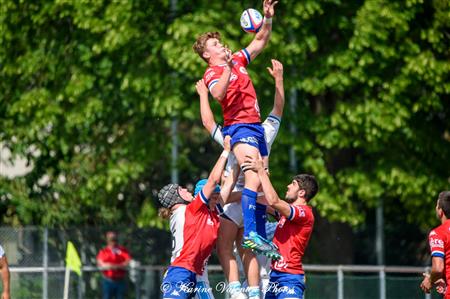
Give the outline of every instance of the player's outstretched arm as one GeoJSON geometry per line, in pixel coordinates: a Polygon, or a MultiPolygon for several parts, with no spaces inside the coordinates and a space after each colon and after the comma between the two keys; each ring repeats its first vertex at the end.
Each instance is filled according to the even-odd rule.
{"type": "Polygon", "coordinates": [[[274,8],[278,1],[272,0],[264,0],[263,5],[264,19],[263,24],[259,32],[255,36],[255,37],[252,41],[247,48],[246,48],[250,55],[250,59],[253,60],[256,56],[260,54],[268,42],[270,38],[272,29],[272,18],[275,12],[274,8]]]}
{"type": "Polygon", "coordinates": [[[203,79],[196,82],[196,89],[198,94],[200,98],[200,108],[202,124],[208,132],[209,133],[213,131],[216,126],[216,123],[209,103],[208,96],[209,91],[205,84],[203,79]]]}
{"type": "Polygon", "coordinates": [[[215,165],[211,171],[206,183],[203,188],[202,191],[206,198],[210,198],[213,192],[216,187],[216,185],[220,184],[221,176],[230,152],[230,136],[226,136],[224,140],[224,149],[222,153],[219,157],[215,165]]]}
{"type": "Polygon", "coordinates": [[[290,205],[286,202],[280,199],[274,188],[264,167],[264,163],[261,157],[256,158],[247,156],[245,162],[241,166],[244,171],[253,171],[257,173],[261,183],[261,185],[267,201],[269,205],[276,209],[280,214],[286,217],[289,217],[291,213],[290,205]]]}
{"type": "Polygon", "coordinates": [[[233,201],[229,199],[234,199],[234,197],[230,196],[234,193],[232,191],[237,181],[239,173],[239,167],[236,160],[235,159],[231,159],[232,156],[230,156],[228,163],[232,160],[236,161],[235,162],[230,168],[228,175],[225,179],[224,183],[221,189],[221,198],[222,202],[220,202],[224,205],[231,202],[233,201]]]}
{"type": "Polygon", "coordinates": [[[267,68],[269,72],[275,81],[275,90],[274,103],[273,108],[271,114],[281,118],[283,113],[285,102],[284,82],[283,73],[283,67],[282,63],[277,60],[272,59],[272,68],[268,67],[267,68]]]}

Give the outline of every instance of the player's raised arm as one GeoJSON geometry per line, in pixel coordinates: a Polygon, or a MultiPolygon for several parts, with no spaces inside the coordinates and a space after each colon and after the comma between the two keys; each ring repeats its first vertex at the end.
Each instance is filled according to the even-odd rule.
{"type": "Polygon", "coordinates": [[[220,184],[222,172],[225,166],[230,150],[231,146],[230,145],[230,138],[228,135],[224,140],[224,149],[222,153],[219,157],[215,165],[211,171],[206,183],[203,188],[202,191],[206,198],[210,198],[210,197],[214,191],[217,185],[220,184]]]}
{"type": "Polygon", "coordinates": [[[262,188],[266,199],[269,205],[276,209],[280,214],[286,217],[290,217],[291,213],[291,209],[288,203],[280,199],[278,195],[273,187],[269,178],[268,174],[264,168],[264,163],[261,157],[256,158],[247,156],[245,162],[241,164],[243,171],[253,171],[257,173],[261,183],[262,188]]]}
{"type": "Polygon", "coordinates": [[[275,12],[274,7],[278,2],[274,0],[264,0],[263,4],[263,8],[264,16],[263,24],[260,30],[255,36],[253,40],[246,49],[250,55],[250,60],[253,60],[263,50],[270,38],[272,29],[272,18],[275,12]]]}
{"type": "Polygon", "coordinates": [[[202,123],[206,130],[210,133],[214,130],[217,124],[216,123],[209,103],[208,96],[208,89],[205,84],[203,79],[196,82],[196,89],[198,94],[200,98],[200,108],[202,123]]]}
{"type": "Polygon", "coordinates": [[[283,113],[285,102],[284,82],[283,77],[283,67],[282,63],[277,60],[272,59],[272,68],[268,67],[267,68],[269,72],[275,80],[275,88],[274,105],[271,114],[281,118],[283,113]]]}

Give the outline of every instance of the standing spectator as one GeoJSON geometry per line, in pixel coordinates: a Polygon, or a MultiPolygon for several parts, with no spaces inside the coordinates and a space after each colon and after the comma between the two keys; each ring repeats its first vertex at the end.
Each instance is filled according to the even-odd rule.
{"type": "Polygon", "coordinates": [[[10,276],[8,264],[6,256],[4,251],[1,245],[0,246],[0,270],[2,281],[3,286],[3,290],[1,295],[1,299],[10,299],[10,276]]]}
{"type": "Polygon", "coordinates": [[[97,258],[97,266],[105,268],[105,267],[110,268],[102,271],[103,275],[103,299],[123,299],[126,291],[126,276],[127,272],[126,268],[129,264],[131,257],[127,249],[124,247],[117,244],[117,236],[115,232],[109,230],[106,235],[107,246],[99,251],[97,258]]]}
{"type": "Polygon", "coordinates": [[[429,274],[424,274],[424,278],[420,286],[425,293],[430,293],[433,286],[436,286],[437,291],[440,293],[445,293],[444,299],[450,299],[450,289],[448,285],[450,281],[450,204],[450,191],[444,191],[439,194],[436,206],[436,214],[442,224],[429,232],[429,240],[432,262],[432,266],[429,274]]]}

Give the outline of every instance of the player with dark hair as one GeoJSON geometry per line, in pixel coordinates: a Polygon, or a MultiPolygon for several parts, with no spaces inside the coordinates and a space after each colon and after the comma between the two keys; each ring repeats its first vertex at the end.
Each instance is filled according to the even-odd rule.
{"type": "Polygon", "coordinates": [[[450,202],[450,191],[444,191],[439,194],[436,206],[436,214],[441,223],[441,225],[433,229],[429,234],[429,244],[431,252],[432,262],[431,270],[429,274],[424,274],[424,278],[420,286],[424,292],[429,293],[434,285],[439,293],[445,294],[443,299],[450,299],[450,288],[446,288],[450,283],[450,202]]]}
{"type": "Polygon", "coordinates": [[[159,215],[170,216],[170,226],[173,237],[171,264],[166,274],[161,288],[164,293],[164,298],[193,298],[198,276],[203,276],[204,267],[212,251],[216,241],[219,224],[218,212],[216,210],[216,203],[220,196],[218,185],[230,151],[230,137],[224,139],[224,149],[212,170],[207,180],[203,180],[198,183],[195,198],[187,189],[175,184],[168,184],[159,191],[158,196],[159,201],[163,207],[159,215]]]}
{"type": "MultiPolygon", "coordinates": [[[[231,146],[239,164],[245,161],[245,156],[268,155],[264,132],[261,122],[257,98],[255,90],[246,69],[247,65],[263,50],[270,38],[272,27],[272,18],[277,1],[269,0],[263,0],[264,19],[262,27],[248,47],[232,55],[230,50],[221,44],[219,32],[207,32],[199,37],[193,47],[200,57],[209,64],[203,78],[213,97],[219,101],[222,107],[224,118],[224,127],[222,131],[224,136],[231,135],[231,146]]],[[[256,175],[250,172],[245,174],[245,185],[242,191],[241,203],[244,216],[244,238],[243,245],[262,253],[274,250],[271,244],[257,232],[257,220],[255,216],[257,193],[260,183],[256,175]]],[[[263,223],[260,227],[265,227],[263,223]]]]}
{"type": "Polygon", "coordinates": [[[313,229],[314,221],[314,217],[311,206],[308,205],[309,201],[315,196],[318,191],[318,184],[314,176],[307,174],[296,175],[287,187],[285,200],[281,200],[278,196],[270,181],[267,173],[264,169],[264,164],[261,158],[256,158],[248,157],[242,166],[244,170],[251,170],[256,173],[261,181],[263,191],[270,206],[277,210],[281,217],[278,223],[273,242],[278,246],[282,258],[276,261],[272,260],[272,270],[270,274],[270,281],[265,298],[270,299],[275,298],[279,299],[284,298],[303,298],[305,286],[304,273],[302,265],[302,259],[313,229]]]}

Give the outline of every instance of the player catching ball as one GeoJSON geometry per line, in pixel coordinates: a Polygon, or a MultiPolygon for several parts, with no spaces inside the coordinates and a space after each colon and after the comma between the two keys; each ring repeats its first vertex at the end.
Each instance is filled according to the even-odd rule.
{"type": "MultiPolygon", "coordinates": [[[[270,38],[272,29],[272,19],[277,1],[265,0],[263,4],[264,19],[262,27],[248,46],[234,54],[221,43],[219,32],[208,32],[199,36],[193,47],[195,51],[208,65],[203,78],[213,97],[221,104],[224,117],[224,127],[222,132],[224,136],[231,135],[231,146],[240,166],[244,161],[246,156],[256,157],[260,154],[265,158],[268,154],[266,143],[264,136],[264,130],[261,124],[260,114],[255,90],[246,69],[247,65],[263,50],[270,38]]],[[[256,208],[257,191],[260,184],[258,177],[253,171],[245,172],[245,184],[242,194],[241,201],[244,219],[244,234],[243,245],[262,253],[273,251],[273,245],[257,232],[255,212],[256,208]]]]}

